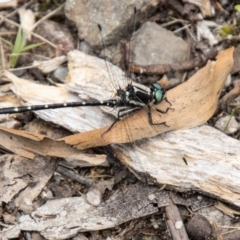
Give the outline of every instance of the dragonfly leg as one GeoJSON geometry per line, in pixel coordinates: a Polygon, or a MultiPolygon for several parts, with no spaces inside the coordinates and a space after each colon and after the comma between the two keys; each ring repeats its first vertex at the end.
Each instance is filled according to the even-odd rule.
{"type": "MultiPolygon", "coordinates": [[[[155,123],[153,122],[151,108],[149,104],[148,107],[148,118],[151,125],[164,125],[168,127],[171,127],[165,123],[167,122],[155,123]]],[[[157,109],[156,109],[157,111],[159,110],[157,109]]]]}
{"type": "Polygon", "coordinates": [[[163,114],[166,114],[169,110],[173,110],[174,112],[175,109],[170,107],[172,106],[172,105],[170,101],[165,97],[163,100],[164,100],[171,106],[169,107],[164,111],[156,108],[155,107],[156,111],[157,111],[163,114]]]}
{"type": "Polygon", "coordinates": [[[168,97],[166,97],[162,100],[164,100],[171,106],[172,106],[171,102],[166,98],[168,97]]]}
{"type": "Polygon", "coordinates": [[[102,136],[111,130],[116,123],[124,117],[130,114],[131,114],[136,111],[142,108],[138,107],[133,109],[129,107],[125,107],[127,108],[120,109],[118,112],[118,114],[117,118],[105,132],[101,134],[103,135],[100,136],[102,136]]]}

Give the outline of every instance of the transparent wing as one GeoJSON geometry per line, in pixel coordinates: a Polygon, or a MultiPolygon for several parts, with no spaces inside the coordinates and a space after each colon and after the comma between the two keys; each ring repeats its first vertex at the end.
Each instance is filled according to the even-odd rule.
{"type": "MultiPolygon", "coordinates": [[[[137,129],[138,126],[134,127],[135,122],[127,122],[126,120],[125,129],[116,132],[121,135],[123,131],[126,131],[128,136],[129,142],[134,142],[131,144],[126,144],[123,149],[129,153],[131,157],[131,161],[127,166],[133,169],[134,165],[135,164],[143,169],[141,170],[137,168],[135,170],[144,173],[145,176],[150,174],[156,163],[162,165],[158,167],[159,171],[173,172],[172,176],[175,177],[179,174],[182,179],[186,178],[188,171],[182,171],[182,169],[186,169],[187,166],[183,159],[184,151],[178,148],[176,143],[172,140],[168,139],[168,136],[164,135],[138,142],[132,140],[133,132],[132,134],[133,129],[137,129]],[[148,165],[150,161],[154,165],[148,165]],[[148,170],[143,166],[149,166],[148,170]]],[[[80,97],[82,93],[87,94],[88,97],[96,99],[100,101],[103,100],[110,99],[115,96],[118,89],[121,88],[125,89],[129,81],[121,70],[117,67],[103,60],[89,56],[81,52],[79,57],[84,59],[84,63],[80,72],[84,72],[84,78],[80,79],[75,77],[72,79],[77,79],[77,84],[73,83],[79,88],[78,94],[79,92],[80,97]]],[[[155,133],[159,133],[159,125],[150,125],[149,131],[155,133]]],[[[105,108],[106,112],[112,114],[116,117],[119,109],[115,109],[105,108]]],[[[149,117],[145,117],[141,119],[146,125],[149,125],[149,117]]],[[[133,84],[142,88],[149,89],[146,87],[133,83],[133,84]]],[[[107,116],[105,116],[101,122],[106,123],[107,116]]],[[[142,138],[141,131],[138,131],[140,140],[142,138]]],[[[145,115],[148,116],[147,108],[145,108],[145,115]]],[[[77,57],[72,55],[73,60],[76,61],[77,57]]],[[[157,120],[153,118],[153,122],[157,123],[157,120]]],[[[124,160],[120,159],[123,163],[127,164],[124,160]]],[[[79,76],[79,74],[75,73],[73,75],[79,76]]],[[[81,62],[83,60],[77,60],[77,62],[81,62]]],[[[104,145],[104,139],[102,139],[104,145]]]]}

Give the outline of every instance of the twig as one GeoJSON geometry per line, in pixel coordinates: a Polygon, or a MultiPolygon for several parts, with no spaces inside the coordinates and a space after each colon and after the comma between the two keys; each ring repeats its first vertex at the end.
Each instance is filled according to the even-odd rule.
{"type": "Polygon", "coordinates": [[[46,20],[53,16],[64,7],[65,4],[61,4],[63,5],[59,5],[61,6],[59,7],[42,18],[32,26],[31,31],[32,31],[40,24],[46,20]]]}
{"type": "Polygon", "coordinates": [[[2,44],[2,43],[1,39],[2,40],[0,37],[0,48],[1,62],[1,70],[5,70],[6,69],[6,65],[5,61],[4,52],[2,44]]]}
{"type": "Polygon", "coordinates": [[[135,64],[130,64],[129,67],[130,68],[136,73],[142,74],[153,75],[157,74],[158,75],[164,74],[171,71],[177,71],[190,70],[196,67],[198,67],[204,64],[206,60],[215,58],[215,57],[217,54],[217,50],[214,49],[210,51],[204,56],[204,60],[201,56],[195,58],[195,59],[188,60],[184,62],[180,62],[171,64],[157,64],[146,66],[139,65],[135,64]]]}
{"type": "Polygon", "coordinates": [[[58,165],[56,172],[57,172],[76,181],[80,183],[88,186],[89,187],[93,185],[93,181],[84,177],[83,177],[78,174],[77,174],[70,170],[62,166],[58,165]]]}
{"type": "Polygon", "coordinates": [[[170,198],[169,205],[165,207],[166,219],[166,223],[169,228],[170,231],[174,240],[187,240],[189,239],[186,232],[182,219],[177,207],[170,198]]]}

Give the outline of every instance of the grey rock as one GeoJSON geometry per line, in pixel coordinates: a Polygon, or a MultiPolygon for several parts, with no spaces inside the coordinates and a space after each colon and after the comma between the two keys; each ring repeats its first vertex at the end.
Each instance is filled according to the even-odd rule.
{"type": "Polygon", "coordinates": [[[227,134],[232,134],[236,132],[239,128],[239,125],[235,117],[233,116],[228,115],[224,116],[218,119],[216,123],[215,122],[215,127],[219,129],[227,134]]]}
{"type": "Polygon", "coordinates": [[[65,7],[65,12],[67,17],[75,23],[78,29],[79,37],[81,39],[85,39],[92,47],[96,47],[101,49],[103,46],[101,36],[102,35],[105,45],[115,44],[121,39],[126,36],[133,31],[134,17],[134,7],[136,7],[137,14],[136,15],[136,24],[138,24],[141,20],[151,16],[157,7],[156,1],[150,0],[117,1],[107,0],[92,0],[88,1],[80,0],[67,0],[65,7]],[[101,35],[98,28],[98,24],[100,24],[102,28],[102,33],[101,35]]]}
{"type": "Polygon", "coordinates": [[[64,82],[66,78],[68,73],[68,69],[65,67],[60,66],[54,71],[53,75],[53,78],[56,79],[61,82],[64,82]]]}
{"type": "Polygon", "coordinates": [[[134,63],[141,65],[164,64],[170,64],[183,61],[187,59],[188,44],[183,40],[175,35],[170,31],[169,31],[155,23],[150,22],[146,22],[138,31],[133,34],[133,46],[134,63]]]}

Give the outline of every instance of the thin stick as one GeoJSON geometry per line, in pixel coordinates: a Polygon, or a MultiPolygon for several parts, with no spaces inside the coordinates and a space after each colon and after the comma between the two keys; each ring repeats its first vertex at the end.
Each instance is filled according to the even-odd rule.
{"type": "Polygon", "coordinates": [[[74,172],[62,166],[58,165],[57,169],[56,171],[61,174],[74,180],[80,183],[88,186],[89,187],[93,185],[94,183],[93,181],[78,174],[77,174],[74,172]]]}
{"type": "Polygon", "coordinates": [[[31,31],[32,31],[40,24],[46,20],[53,16],[62,9],[65,4],[62,4],[61,6],[56,9],[45,16],[43,17],[37,22],[32,26],[31,31]]]}

